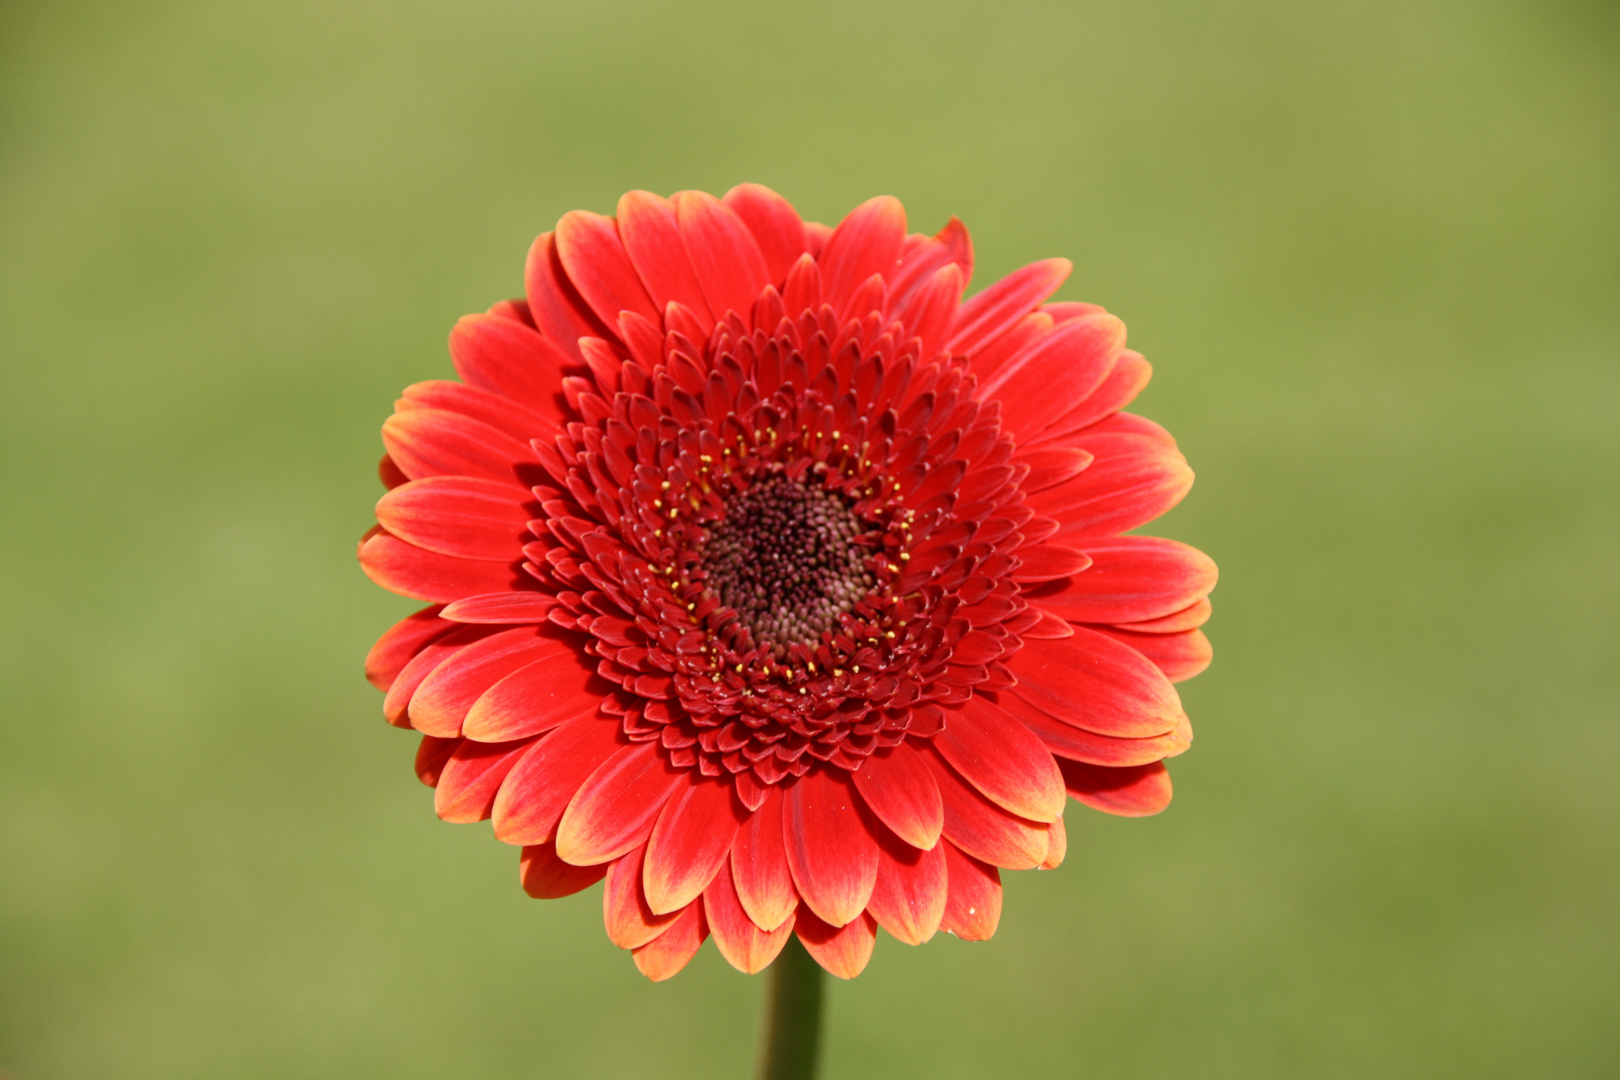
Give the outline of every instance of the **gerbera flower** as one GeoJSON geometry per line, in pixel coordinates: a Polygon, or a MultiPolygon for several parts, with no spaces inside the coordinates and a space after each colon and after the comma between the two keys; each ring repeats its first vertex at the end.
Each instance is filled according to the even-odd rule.
{"type": "Polygon", "coordinates": [[[385,494],[359,555],[366,573],[387,589],[432,603],[385,633],[366,662],[391,722],[423,733],[416,769],[445,821],[492,820],[497,838],[522,847],[521,883],[533,897],[563,897],[603,879],[606,932],[654,980],[674,975],[712,933],[724,958],[746,973],[766,967],[793,933],[832,974],[851,978],[868,963],[878,926],[914,945],[942,929],[973,941],[993,935],[1001,912],[1000,870],[1058,866],[1064,857],[1066,796],[1109,814],[1151,815],[1172,795],[1164,763],[1192,739],[1173,683],[1205,668],[1212,562],[1174,540],[1125,535],[1179,502],[1193,478],[1172,437],[1150,421],[1123,411],[1151,374],[1116,317],[1089,303],[1044,303],[1071,269],[1062,258],[1031,264],[962,302],[974,259],[967,231],[955,218],[937,236],[908,235],[901,203],[884,196],[860,205],[834,229],[805,221],[775,192],[745,184],[725,195],[627,193],[613,218],[575,210],[530,249],[525,297],[460,320],[449,345],[460,380],[411,385],[383,427],[385,494]]]}

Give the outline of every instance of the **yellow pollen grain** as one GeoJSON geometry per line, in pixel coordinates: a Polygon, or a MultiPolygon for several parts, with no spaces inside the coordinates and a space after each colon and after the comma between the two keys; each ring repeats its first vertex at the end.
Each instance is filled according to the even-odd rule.
{"type": "MultiPolygon", "coordinates": [[[[653,504],[655,508],[662,508],[663,504],[662,500],[658,498],[653,499],[653,504]]],[[[667,487],[668,485],[664,485],[667,487]]]]}
{"type": "Polygon", "coordinates": [[[898,558],[902,561],[909,561],[911,557],[910,552],[901,552],[898,558]]]}
{"type": "Polygon", "coordinates": [[[668,490],[671,486],[670,481],[666,480],[661,483],[661,490],[668,490]]]}
{"type": "Polygon", "coordinates": [[[892,639],[896,636],[894,630],[889,630],[884,633],[884,637],[887,639],[892,639]]]}

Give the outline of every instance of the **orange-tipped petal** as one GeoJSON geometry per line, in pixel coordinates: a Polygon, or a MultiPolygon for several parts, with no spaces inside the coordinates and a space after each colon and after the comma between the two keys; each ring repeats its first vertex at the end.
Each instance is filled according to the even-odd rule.
{"type": "Polygon", "coordinates": [[[1158,667],[1171,682],[1179,682],[1192,678],[1207,668],[1212,660],[1213,652],[1211,643],[1201,630],[1195,628],[1180,633],[1136,633],[1109,626],[1094,626],[1093,629],[1127,645],[1143,655],[1158,667]]]}
{"type": "Polygon", "coordinates": [[[525,892],[534,899],[555,899],[575,894],[603,879],[611,864],[600,864],[584,867],[575,866],[558,858],[553,843],[523,847],[520,863],[520,879],[525,892]]]}
{"type": "Polygon", "coordinates": [[[949,893],[940,928],[966,941],[985,941],[993,936],[998,926],[1002,905],[1002,895],[999,872],[996,867],[971,857],[948,842],[944,843],[949,893]]]}
{"type": "Polygon", "coordinates": [[[858,798],[847,778],[829,769],[817,769],[800,778],[784,795],[784,841],[788,865],[800,896],[815,913],[832,926],[841,926],[856,918],[869,900],[877,873],[878,845],[858,810],[858,798]]]}
{"type": "Polygon", "coordinates": [[[739,830],[733,844],[731,860],[732,874],[739,901],[754,924],[771,931],[783,923],[798,905],[799,897],[792,880],[785,849],[783,818],[785,798],[780,787],[773,787],[764,801],[739,830]]]}
{"type": "Polygon", "coordinates": [[[908,743],[901,743],[888,751],[872,755],[851,776],[857,790],[866,804],[886,826],[909,844],[919,848],[932,848],[937,841],[943,827],[943,809],[937,785],[931,772],[916,751],[908,743]]]}
{"type": "Polygon", "coordinates": [[[912,945],[924,944],[937,930],[944,913],[947,896],[947,876],[944,849],[948,845],[941,843],[926,851],[916,849],[889,834],[880,837],[879,869],[874,889],[867,909],[882,927],[899,940],[912,945]]]}
{"type": "Polygon", "coordinates": [[[1093,561],[1085,572],[1065,581],[1037,587],[1027,593],[1033,602],[1067,620],[1088,623],[1124,623],[1162,618],[1185,609],[1208,596],[1217,583],[1218,572],[1214,561],[1198,549],[1173,540],[1143,536],[1123,536],[1084,540],[1076,543],[1093,561]]]}
{"type": "Polygon", "coordinates": [[[699,896],[722,869],[747,812],[735,795],[731,784],[705,777],[676,790],[660,814],[649,839],[644,867],[643,890],[653,911],[663,913],[680,909],[699,896]]]}
{"type": "Polygon", "coordinates": [[[1114,815],[1132,817],[1150,816],[1161,812],[1171,802],[1172,788],[1169,774],[1162,762],[1124,768],[1111,768],[1086,764],[1076,761],[1060,760],[1069,794],[1087,806],[1114,815]]]}
{"type": "Polygon", "coordinates": [[[1141,654],[1110,637],[1084,628],[1076,628],[1072,637],[1029,641],[1005,663],[1020,682],[1011,691],[1051,717],[1102,734],[1125,738],[1153,737],[1175,730],[1184,714],[1176,691],[1163,674],[1141,654]]]}
{"type": "Polygon", "coordinates": [[[509,740],[538,734],[573,720],[596,717],[603,698],[602,687],[592,685],[592,675],[576,642],[564,642],[564,647],[535,654],[528,664],[502,677],[473,702],[462,721],[462,734],[485,742],[509,740]]]}
{"type": "Polygon", "coordinates": [[[525,586],[524,575],[516,566],[521,559],[502,561],[474,560],[445,555],[419,548],[384,532],[377,532],[365,541],[358,554],[361,567],[374,582],[390,591],[420,600],[445,603],[466,595],[514,590],[525,586]]]}
{"type": "Polygon", "coordinates": [[[655,982],[667,980],[684,968],[707,938],[709,930],[700,901],[693,901],[664,932],[647,944],[633,950],[634,962],[643,975],[655,982]]]}
{"type": "Polygon", "coordinates": [[[852,979],[861,973],[869,961],[875,944],[877,922],[873,916],[864,912],[841,927],[835,927],[820,919],[808,907],[800,907],[794,931],[807,951],[824,970],[841,979],[852,979]]]}
{"type": "Polygon", "coordinates": [[[1040,869],[1055,869],[1060,866],[1065,857],[1067,844],[1066,837],[1066,829],[1061,816],[1050,824],[1048,832],[1049,845],[1047,855],[1040,865],[1040,869]]]}
{"type": "Polygon", "coordinates": [[[463,740],[444,765],[435,788],[435,811],[442,820],[459,823],[479,822],[489,816],[498,788],[530,744],[526,740],[513,743],[485,744],[463,740]]]}
{"type": "Polygon", "coordinates": [[[1050,752],[1034,733],[1011,714],[978,694],[958,708],[949,710],[944,730],[934,738],[933,744],[946,761],[984,796],[1012,813],[1033,821],[1050,822],[1060,817],[1066,800],[1062,776],[1050,752]]]}
{"type": "Polygon", "coordinates": [[[647,901],[641,885],[645,851],[643,844],[610,863],[606,872],[603,899],[603,919],[608,938],[617,946],[624,949],[634,949],[654,939],[679,917],[679,910],[661,914],[653,911],[647,901]]]}
{"type": "Polygon", "coordinates": [[[1003,400],[1003,425],[1022,442],[1057,421],[1077,402],[1083,401],[1103,384],[1123,351],[1126,334],[1125,324],[1115,316],[1099,313],[1054,325],[1053,329],[999,367],[982,383],[980,392],[1003,400]]]}
{"type": "Polygon", "coordinates": [[[441,617],[442,605],[433,605],[414,613],[397,623],[381,636],[368,653],[364,668],[367,680],[378,689],[386,693],[395,679],[422,649],[456,628],[454,623],[448,622],[441,617]]]}
{"type": "Polygon", "coordinates": [[[1034,869],[1044,858],[1049,846],[1045,823],[1037,823],[1011,814],[986,798],[953,771],[935,751],[931,749],[922,756],[933,770],[944,802],[944,838],[983,861],[1010,869],[1034,869]]]}
{"type": "Polygon", "coordinates": [[[552,840],[555,827],[574,794],[599,765],[626,744],[621,725],[614,719],[587,717],[565,723],[535,742],[509,773],[498,792],[492,810],[495,838],[514,845],[534,845],[552,840]]]}
{"type": "Polygon", "coordinates": [[[672,768],[655,743],[638,743],[624,748],[598,766],[575,794],[558,824],[556,840],[559,857],[582,866],[615,858],[646,842],[660,811],[679,784],[690,783],[688,771],[672,768]]]}
{"type": "Polygon", "coordinates": [[[768,966],[784,947],[793,930],[793,922],[787,918],[771,930],[761,929],[748,915],[738,899],[731,874],[723,869],[713,879],[702,894],[706,918],[722,956],[734,967],[747,974],[754,974],[768,966]]]}
{"type": "Polygon", "coordinates": [[[1141,526],[1173,508],[1192,487],[1194,475],[1177,448],[1150,435],[1128,432],[1077,434],[1072,444],[1094,455],[1094,461],[1074,479],[1029,496],[1028,505],[1038,513],[1056,519],[1061,524],[1055,539],[1108,536],[1141,526]]]}

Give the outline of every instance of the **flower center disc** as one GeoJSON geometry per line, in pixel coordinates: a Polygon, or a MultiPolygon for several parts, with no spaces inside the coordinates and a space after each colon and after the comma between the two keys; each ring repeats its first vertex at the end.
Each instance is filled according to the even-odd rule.
{"type": "Polygon", "coordinates": [[[759,482],[729,501],[723,520],[711,528],[701,554],[709,586],[723,605],[733,610],[758,643],[769,644],[780,659],[791,645],[812,645],[875,586],[866,562],[873,550],[860,542],[866,530],[846,498],[821,486],[777,476],[759,482]]]}

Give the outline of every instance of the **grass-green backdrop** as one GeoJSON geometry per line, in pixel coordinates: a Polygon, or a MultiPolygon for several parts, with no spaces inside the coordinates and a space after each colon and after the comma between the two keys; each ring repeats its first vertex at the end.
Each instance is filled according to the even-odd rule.
{"type": "Polygon", "coordinates": [[[414,739],[386,727],[359,661],[375,635],[412,605],[366,582],[352,556],[377,496],[378,426],[403,385],[450,372],[443,339],[456,317],[519,291],[526,244],[569,208],[610,212],[621,191],[770,183],[822,221],[879,192],[901,197],[921,230],[959,214],[975,233],[980,285],[1032,258],[1067,254],[1077,270],[1062,294],[1120,312],[1158,374],[1137,408],[1172,428],[1201,479],[1158,530],[1204,547],[1220,561],[1212,670],[1182,688],[1199,740],[1174,766],[1177,800],[1161,818],[1126,822],[1071,808],[1065,867],[1009,876],[1002,929],[991,944],[881,942],[866,974],[831,989],[827,1077],[1595,1077],[1620,1075],[1620,660],[1620,9],[1605,2],[1445,3],[78,3],[0,6],[0,1065],[24,1078],[745,1077],[760,988],[707,949],[673,984],[649,985],[601,934],[598,892],[541,904],[518,890],[516,854],[479,827],[440,824],[410,770],[414,739]]]}

